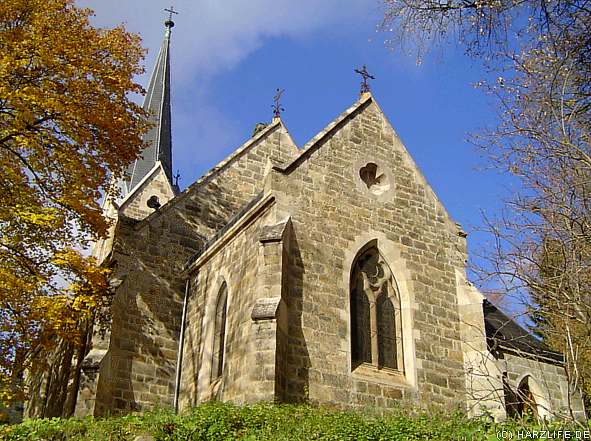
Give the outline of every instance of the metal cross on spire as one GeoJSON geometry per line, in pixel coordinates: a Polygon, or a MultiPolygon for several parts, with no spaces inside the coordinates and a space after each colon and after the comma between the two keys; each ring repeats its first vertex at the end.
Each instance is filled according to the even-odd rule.
{"type": "Polygon", "coordinates": [[[274,104],[272,105],[273,109],[274,118],[280,118],[281,114],[281,112],[285,110],[281,105],[280,102],[284,89],[281,89],[277,88],[276,90],[276,94],[273,99],[274,99],[274,104]]]}
{"type": "Polygon", "coordinates": [[[355,72],[361,75],[363,80],[362,81],[361,86],[360,93],[365,93],[370,92],[370,87],[368,83],[368,79],[375,79],[375,77],[369,74],[367,70],[366,65],[363,65],[361,70],[355,68],[355,72]]]}
{"type": "Polygon", "coordinates": [[[174,23],[172,19],[173,15],[174,14],[178,14],[178,12],[174,10],[173,6],[171,6],[170,9],[166,8],[163,10],[169,13],[169,17],[168,18],[165,22],[165,26],[168,28],[172,28],[174,25],[174,23]]]}

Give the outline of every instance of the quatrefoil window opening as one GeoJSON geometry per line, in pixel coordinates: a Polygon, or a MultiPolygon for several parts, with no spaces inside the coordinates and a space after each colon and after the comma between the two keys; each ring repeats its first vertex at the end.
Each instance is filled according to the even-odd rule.
{"type": "Polygon", "coordinates": [[[359,170],[359,175],[361,179],[364,183],[370,192],[376,195],[382,194],[390,189],[390,184],[388,176],[384,173],[380,172],[378,166],[374,163],[370,162],[363,167],[359,170]]]}

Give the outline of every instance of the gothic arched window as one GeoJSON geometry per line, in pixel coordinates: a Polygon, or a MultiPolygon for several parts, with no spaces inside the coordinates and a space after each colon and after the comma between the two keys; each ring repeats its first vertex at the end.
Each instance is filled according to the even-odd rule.
{"type": "Polygon", "coordinates": [[[525,417],[527,414],[535,418],[538,418],[538,406],[532,390],[531,391],[530,376],[525,376],[520,383],[517,390],[517,412],[520,417],[525,417]]]}
{"type": "Polygon", "coordinates": [[[354,369],[364,363],[376,366],[378,368],[386,368],[400,371],[404,370],[403,362],[401,326],[400,301],[398,290],[390,269],[374,243],[369,245],[359,253],[353,264],[350,281],[351,341],[352,367],[354,369]]]}
{"type": "Polygon", "coordinates": [[[214,321],[214,334],[212,355],[211,378],[212,382],[221,377],[223,370],[224,355],[227,302],[227,284],[224,282],[221,287],[217,298],[214,321]]]}

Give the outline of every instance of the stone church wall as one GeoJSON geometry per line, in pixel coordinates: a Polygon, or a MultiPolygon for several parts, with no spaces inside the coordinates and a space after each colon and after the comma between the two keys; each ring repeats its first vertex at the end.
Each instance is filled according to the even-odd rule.
{"type": "Polygon", "coordinates": [[[262,228],[274,218],[273,209],[268,207],[263,214],[235,235],[231,234],[219,251],[212,251],[212,255],[191,275],[191,288],[188,306],[181,383],[181,409],[213,398],[238,402],[263,400],[274,401],[275,361],[275,319],[256,324],[250,317],[257,298],[264,296],[264,247],[259,241],[262,228]],[[214,338],[213,320],[218,293],[225,282],[228,291],[227,316],[223,371],[220,384],[212,380],[212,349],[214,338]]]}
{"type": "Polygon", "coordinates": [[[391,406],[401,398],[416,399],[425,404],[457,405],[464,400],[465,388],[454,268],[464,268],[465,242],[458,228],[448,217],[376,105],[368,99],[359,111],[349,115],[307,151],[295,165],[274,176],[273,188],[283,209],[292,215],[294,234],[289,266],[289,290],[288,294],[289,334],[287,369],[287,396],[290,401],[309,400],[313,402],[350,406],[391,406]],[[408,296],[405,313],[412,325],[405,332],[405,378],[386,375],[378,371],[351,372],[351,357],[348,277],[353,257],[366,240],[380,237],[378,241],[393,249],[397,261],[389,263],[398,282],[405,285],[408,296]],[[376,189],[360,181],[360,170],[373,162],[384,176],[376,189]]]}
{"type": "Polygon", "coordinates": [[[143,219],[155,211],[147,205],[148,200],[155,195],[162,206],[174,197],[174,192],[162,167],[156,171],[138,188],[130,199],[128,203],[124,203],[120,209],[120,213],[127,217],[138,220],[143,219]]]}
{"type": "Polygon", "coordinates": [[[586,421],[582,400],[580,393],[569,391],[568,381],[564,367],[560,364],[547,362],[510,353],[502,353],[502,355],[496,362],[500,371],[506,374],[507,382],[513,393],[517,391],[520,383],[527,377],[538,408],[539,415],[550,419],[557,416],[568,417],[572,416],[580,421],[586,421]],[[569,392],[572,398],[569,403],[569,392]]]}
{"type": "Polygon", "coordinates": [[[275,124],[247,143],[226,161],[169,203],[139,223],[130,219],[121,218],[115,235],[113,260],[117,262],[115,277],[123,282],[117,290],[112,309],[111,339],[108,352],[100,365],[95,415],[123,412],[158,405],[171,405],[173,400],[176,364],[184,284],[181,274],[184,265],[193,254],[246,203],[261,190],[264,172],[271,158],[285,157],[294,147],[282,124],[275,124]]]}

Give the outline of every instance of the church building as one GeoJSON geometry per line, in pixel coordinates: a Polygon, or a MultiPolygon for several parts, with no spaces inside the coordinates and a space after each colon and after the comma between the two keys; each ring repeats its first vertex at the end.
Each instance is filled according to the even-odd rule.
{"type": "MultiPolygon", "coordinates": [[[[71,372],[67,388],[73,414],[102,416],[146,409],[158,405],[184,409],[211,400],[235,402],[308,402],[346,408],[372,407],[388,409],[403,403],[461,408],[471,415],[489,414],[498,419],[530,412],[540,417],[566,416],[585,417],[579,393],[570,389],[562,355],[550,351],[486,299],[466,278],[467,235],[441,204],[369,90],[365,68],[361,93],[355,102],[301,148],[295,145],[282,119],[279,102],[271,123],[257,126],[252,136],[230,155],[181,192],[174,181],[171,130],[170,80],[170,42],[173,23],[170,19],[143,105],[155,124],[145,136],[146,150],[130,167],[126,180],[118,183],[120,197],[105,201],[105,214],[113,220],[109,238],[96,244],[94,253],[101,263],[113,268],[112,285],[115,293],[108,333],[91,332],[84,359],[71,372]]],[[[51,412],[42,399],[28,408],[29,416],[51,416],[51,412]]]]}

